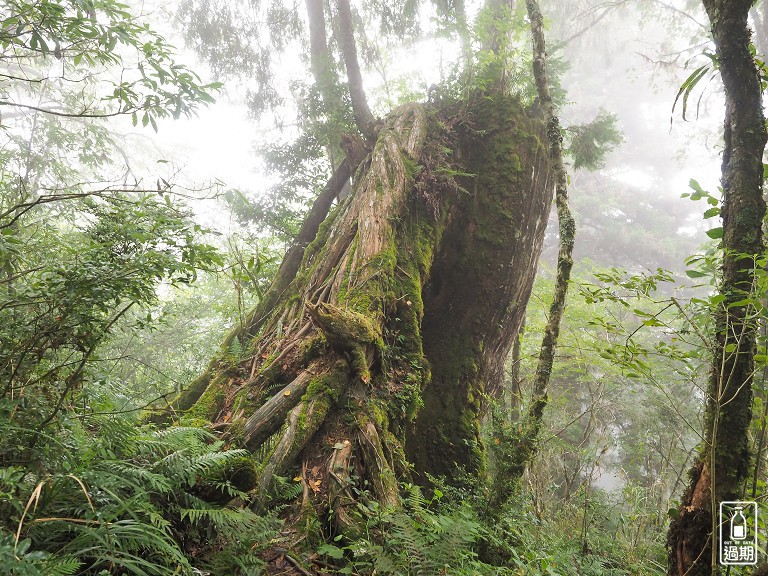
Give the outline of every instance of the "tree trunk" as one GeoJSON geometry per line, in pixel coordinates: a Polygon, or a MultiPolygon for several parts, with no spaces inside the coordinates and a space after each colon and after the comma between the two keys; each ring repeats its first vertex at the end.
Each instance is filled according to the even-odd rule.
{"type": "Polygon", "coordinates": [[[356,124],[362,135],[370,142],[374,141],[376,137],[376,121],[368,105],[363,86],[362,77],[358,60],[356,43],[354,37],[354,26],[349,0],[337,0],[336,4],[339,20],[339,41],[347,75],[350,100],[356,124]]]}
{"type": "Polygon", "coordinates": [[[757,324],[755,310],[756,297],[753,290],[755,260],[763,251],[762,226],[765,210],[762,194],[763,172],[762,157],[766,141],[765,121],[762,110],[760,82],[750,48],[750,34],[746,23],[752,0],[703,0],[710,20],[726,96],[722,174],[724,197],[721,212],[723,220],[723,260],[721,293],[725,299],[715,317],[717,335],[706,405],[706,439],[691,474],[691,480],[668,534],[669,574],[676,576],[700,576],[717,572],[718,552],[716,510],[720,501],[741,499],[750,467],[748,435],[752,409],[752,385],[757,324]]]}
{"type": "Polygon", "coordinates": [[[398,481],[411,479],[411,472],[459,477],[459,472],[480,473],[484,466],[484,452],[479,437],[479,421],[489,398],[501,383],[504,361],[519,327],[530,294],[551,201],[552,182],[544,121],[509,97],[478,95],[471,100],[447,105],[412,104],[401,107],[384,120],[373,150],[357,172],[354,192],[330,215],[306,250],[296,276],[278,295],[269,315],[248,323],[259,330],[242,331],[244,356],[210,374],[205,392],[183,417],[189,424],[210,421],[233,442],[249,447],[258,461],[260,493],[266,493],[276,475],[300,476],[305,486],[302,513],[325,514],[331,507],[334,531],[353,530],[356,522],[350,483],[367,481],[373,496],[387,507],[398,503],[398,481]]]}

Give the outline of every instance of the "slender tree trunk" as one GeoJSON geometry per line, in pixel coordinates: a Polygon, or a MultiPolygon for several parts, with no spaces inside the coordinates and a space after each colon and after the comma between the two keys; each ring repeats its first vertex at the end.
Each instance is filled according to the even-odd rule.
{"type": "Polygon", "coordinates": [[[540,104],[547,122],[547,143],[555,181],[555,197],[559,226],[559,249],[554,294],[545,328],[533,383],[532,403],[518,432],[514,434],[510,425],[498,433],[499,447],[498,469],[490,501],[489,512],[492,516],[499,513],[513,493],[517,481],[534,454],[536,442],[542,424],[544,410],[548,401],[547,392],[552,370],[562,316],[563,316],[573,261],[572,255],[575,235],[575,223],[568,205],[567,174],[564,167],[561,129],[549,87],[542,13],[536,0],[525,0],[531,26],[533,53],[533,72],[540,104]]]}
{"type": "Polygon", "coordinates": [[[341,107],[341,102],[334,90],[338,80],[334,71],[333,58],[328,46],[325,15],[323,5],[323,0],[305,0],[308,19],[310,46],[310,67],[316,85],[327,107],[341,107]]]}
{"type": "Polygon", "coordinates": [[[765,121],[762,110],[761,89],[754,60],[750,52],[750,34],[747,23],[751,0],[703,0],[710,20],[726,97],[722,175],[724,195],[722,210],[724,255],[721,294],[726,298],[715,319],[717,335],[706,406],[706,438],[691,474],[691,480],[668,534],[669,573],[674,576],[699,576],[717,572],[718,552],[716,511],[719,501],[741,499],[749,471],[750,455],[747,435],[752,413],[752,385],[757,326],[753,305],[743,303],[753,292],[755,258],[763,252],[762,225],[766,207],[762,195],[763,172],[762,157],[766,141],[765,121]]]}
{"type": "Polygon", "coordinates": [[[543,18],[537,0],[525,0],[531,24],[534,57],[533,66],[537,90],[541,104],[548,122],[547,131],[551,159],[555,175],[555,195],[559,226],[559,247],[554,294],[542,342],[533,385],[533,401],[528,417],[528,437],[522,440],[530,445],[524,447],[524,453],[532,449],[531,443],[537,438],[548,399],[547,392],[552,370],[561,321],[564,311],[573,261],[572,256],[575,238],[575,222],[568,206],[568,179],[563,160],[562,135],[560,125],[550,91],[546,63],[546,50],[543,29],[543,18]]]}
{"type": "Polygon", "coordinates": [[[376,121],[368,105],[363,86],[362,78],[357,53],[356,43],[354,37],[354,27],[349,0],[337,0],[337,8],[339,19],[339,31],[341,50],[347,73],[349,91],[355,122],[362,135],[370,142],[376,141],[376,121]]]}

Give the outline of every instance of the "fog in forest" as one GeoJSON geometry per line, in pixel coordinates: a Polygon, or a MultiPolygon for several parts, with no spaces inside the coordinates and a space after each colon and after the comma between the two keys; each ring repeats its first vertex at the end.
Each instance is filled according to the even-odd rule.
{"type": "MultiPolygon", "coordinates": [[[[680,197],[689,190],[689,179],[695,179],[706,189],[715,191],[719,183],[721,110],[723,105],[719,79],[715,77],[693,95],[685,119],[680,101],[673,112],[677,91],[692,71],[704,62],[706,27],[700,20],[681,17],[676,6],[660,4],[637,7],[627,2],[616,6],[596,4],[576,10],[569,6],[552,13],[548,29],[559,65],[564,69],[561,83],[567,97],[561,114],[565,126],[589,123],[602,111],[615,115],[623,142],[613,147],[599,170],[572,170],[574,207],[579,213],[580,234],[576,255],[610,265],[652,269],[659,266],[680,271],[683,259],[704,242],[699,207],[680,197]]],[[[153,139],[161,156],[170,158],[197,182],[220,180],[224,186],[238,187],[255,196],[262,192],[270,176],[252,149],[273,137],[292,137],[291,120],[296,117],[294,94],[287,94],[282,120],[290,125],[278,131],[271,120],[257,121],[249,114],[243,82],[227,81],[218,105],[200,111],[196,118],[168,125],[156,135],[136,133],[153,139]]],[[[409,84],[413,93],[426,99],[428,86],[445,79],[457,50],[447,42],[424,40],[413,46],[396,46],[377,57],[391,68],[385,73],[409,84]]],[[[372,91],[382,99],[383,74],[368,69],[365,84],[379,89],[372,91]]],[[[212,79],[216,77],[188,48],[184,56],[212,79]]],[[[185,43],[178,22],[171,30],[181,47],[185,43]]]]}
{"type": "Polygon", "coordinates": [[[766,298],[762,184],[763,133],[748,122],[750,86],[765,91],[768,18],[764,1],[744,6],[732,0],[577,0],[214,2],[210,0],[155,2],[0,1],[0,355],[0,574],[272,575],[367,574],[701,575],[766,573],[766,298]],[[563,185],[575,223],[574,253],[564,256],[570,228],[563,224],[563,185]],[[539,2],[547,57],[535,53],[539,2]],[[722,532],[745,512],[745,538],[722,532]],[[732,47],[742,46],[750,64],[738,68],[732,47]],[[748,51],[738,21],[753,31],[748,51]],[[732,185],[723,201],[723,173],[732,185]]]}

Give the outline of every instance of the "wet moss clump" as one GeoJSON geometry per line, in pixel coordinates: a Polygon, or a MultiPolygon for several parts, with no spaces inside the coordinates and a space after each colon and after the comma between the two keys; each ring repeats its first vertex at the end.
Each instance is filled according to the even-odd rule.
{"type": "Polygon", "coordinates": [[[228,380],[225,374],[221,374],[209,383],[205,390],[192,407],[187,410],[180,420],[184,425],[192,425],[191,422],[197,422],[204,421],[209,423],[218,415],[226,400],[226,387],[228,380]]]}

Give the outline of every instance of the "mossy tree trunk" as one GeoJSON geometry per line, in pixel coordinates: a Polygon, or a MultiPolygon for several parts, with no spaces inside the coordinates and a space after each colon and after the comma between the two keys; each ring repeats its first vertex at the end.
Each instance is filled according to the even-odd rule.
{"type": "Polygon", "coordinates": [[[490,518],[501,513],[517,487],[518,480],[536,453],[538,436],[543,423],[544,412],[548,402],[548,389],[555,358],[561,322],[565,309],[573,261],[576,227],[568,202],[568,176],[565,168],[562,131],[550,89],[544,31],[544,18],[537,0],[526,0],[526,8],[531,29],[534,79],[541,108],[547,123],[547,139],[555,186],[555,200],[559,226],[559,244],[554,292],[542,338],[536,369],[532,382],[532,399],[526,415],[521,422],[512,424],[497,418],[493,420],[494,434],[497,439],[497,466],[487,513],[490,518]]]}
{"type": "Polygon", "coordinates": [[[382,122],[373,149],[357,171],[354,192],[337,207],[320,227],[290,284],[281,285],[268,312],[261,307],[247,329],[236,333],[242,357],[211,365],[205,389],[194,404],[188,402],[181,420],[191,423],[210,422],[232,442],[250,448],[257,460],[259,493],[267,493],[276,475],[299,476],[304,484],[303,510],[324,514],[331,508],[335,532],[355,529],[352,482],[366,482],[376,500],[389,507],[398,503],[398,482],[427,473],[452,477],[481,474],[485,461],[478,426],[487,401],[501,384],[503,364],[520,324],[531,290],[551,201],[553,186],[544,120],[509,97],[478,95],[470,101],[448,104],[409,104],[398,109],[382,122]]]}
{"type": "Polygon", "coordinates": [[[753,290],[755,261],[763,252],[762,226],[765,210],[762,192],[763,176],[762,157],[766,142],[765,120],[762,109],[760,82],[750,47],[750,34],[747,23],[751,0],[703,0],[710,20],[726,97],[722,178],[724,194],[722,207],[724,255],[721,294],[725,298],[716,316],[716,338],[712,369],[707,393],[705,441],[691,475],[691,480],[668,534],[669,574],[675,576],[696,576],[707,575],[718,572],[718,553],[716,509],[719,501],[742,500],[750,464],[748,433],[752,410],[752,386],[757,327],[753,290]]]}

